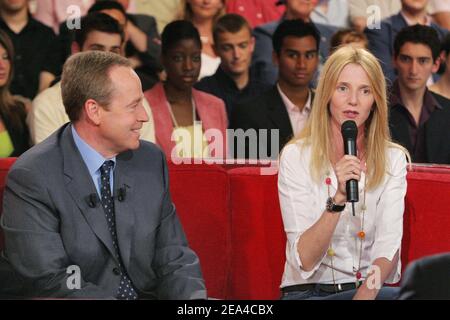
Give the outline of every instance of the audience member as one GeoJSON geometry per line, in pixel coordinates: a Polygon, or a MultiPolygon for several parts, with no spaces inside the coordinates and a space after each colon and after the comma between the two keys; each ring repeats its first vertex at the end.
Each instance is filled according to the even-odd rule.
{"type": "Polygon", "coordinates": [[[218,18],[219,18],[225,14],[225,10],[226,0],[212,0],[208,1],[200,0],[183,0],[182,5],[182,9],[179,19],[190,21],[197,29],[199,31],[202,43],[202,56],[201,54],[202,61],[199,79],[202,79],[203,77],[213,75],[216,71],[220,63],[220,58],[216,56],[214,51],[213,34],[213,27],[218,18]]]}
{"type": "MultiPolygon", "coordinates": [[[[64,126],[56,133],[21,156],[9,171],[5,190],[1,226],[5,234],[5,248],[0,260],[6,261],[25,283],[26,297],[80,299],[206,299],[206,290],[198,257],[189,247],[170,195],[166,160],[161,150],[151,143],[139,140],[139,129],[148,118],[142,104],[143,94],[139,78],[126,58],[110,52],[91,51],[72,55],[65,64],[62,75],[62,96],[71,123],[64,126]]],[[[4,282],[4,273],[0,278],[4,282]]]]}
{"type": "Polygon", "coordinates": [[[313,23],[306,23],[301,20],[284,20],[278,26],[273,35],[274,61],[278,67],[278,81],[273,87],[252,100],[238,104],[234,107],[231,120],[231,128],[236,129],[242,129],[248,132],[255,130],[258,135],[256,141],[250,139],[245,141],[245,146],[237,142],[234,149],[234,156],[240,158],[244,157],[242,153],[245,149],[245,158],[266,158],[277,159],[279,152],[288,141],[302,130],[310,114],[314,94],[310,88],[310,84],[317,69],[319,61],[318,52],[319,52],[320,36],[313,23]],[[278,148],[272,149],[273,143],[278,143],[278,148]],[[263,145],[265,140],[268,145],[263,145]]]}
{"type": "Polygon", "coordinates": [[[50,84],[60,72],[61,65],[60,60],[60,51],[56,40],[56,36],[50,28],[37,21],[30,16],[28,10],[28,0],[0,0],[0,29],[5,31],[11,39],[14,47],[14,73],[10,88],[12,93],[23,96],[30,99],[34,98],[37,93],[47,88],[50,84]]]}
{"type": "Polygon", "coordinates": [[[9,87],[13,73],[13,68],[12,57],[14,56],[12,43],[8,36],[2,31],[0,31],[0,158],[9,157],[16,157],[20,155],[29,148],[29,135],[27,126],[25,121],[26,115],[26,110],[25,105],[13,97],[9,91],[9,87]]]}
{"type": "Polygon", "coordinates": [[[400,0],[348,0],[350,21],[354,29],[359,32],[363,32],[366,27],[368,22],[374,23],[380,19],[385,19],[399,12],[401,8],[401,4],[400,0]]]}
{"type": "MultiPolygon", "coordinates": [[[[283,20],[301,19],[307,22],[310,21],[310,16],[318,0],[281,0],[277,3],[286,3],[286,12],[284,16],[281,20],[266,24],[258,27],[254,29],[254,35],[256,40],[252,63],[256,70],[258,78],[264,81],[268,84],[272,85],[276,82],[278,73],[276,67],[273,63],[272,58],[273,47],[272,46],[272,37],[275,30],[283,20]]],[[[315,24],[320,33],[320,44],[319,61],[320,65],[325,61],[329,53],[329,41],[331,37],[337,30],[336,28],[330,26],[319,24],[315,24]]]]}
{"type": "Polygon", "coordinates": [[[343,29],[336,32],[332,37],[330,41],[330,55],[335,51],[341,46],[350,44],[354,47],[368,49],[368,42],[367,38],[363,32],[359,32],[351,29],[343,29]]]}
{"type": "Polygon", "coordinates": [[[400,287],[399,300],[450,300],[450,284],[449,280],[450,260],[450,253],[444,253],[422,258],[412,262],[407,268],[404,273],[400,287]]]}
{"type": "Polygon", "coordinates": [[[349,17],[349,9],[348,0],[319,0],[318,3],[311,14],[311,18],[312,22],[320,24],[333,26],[339,28],[350,28],[349,17]]]}
{"type": "Polygon", "coordinates": [[[77,6],[79,10],[81,17],[85,15],[90,7],[94,4],[95,0],[57,0],[59,1],[51,0],[36,0],[36,10],[33,17],[37,20],[51,28],[52,28],[55,33],[59,33],[59,28],[60,24],[66,21],[69,16],[73,15],[73,11],[68,11],[70,6],[77,6]]]}
{"type": "Polygon", "coordinates": [[[441,65],[443,72],[441,76],[438,81],[429,87],[430,90],[450,100],[450,33],[446,35],[446,36],[442,42],[441,47],[440,59],[441,65]]]}
{"type": "Polygon", "coordinates": [[[244,17],[249,23],[253,28],[259,25],[274,21],[280,19],[284,12],[284,8],[276,4],[279,0],[227,0],[226,7],[226,12],[238,14],[244,17]]]}
{"type": "Polygon", "coordinates": [[[282,300],[376,300],[391,300],[397,298],[398,288],[384,287],[385,283],[393,284],[399,281],[401,270],[400,252],[402,243],[403,221],[407,183],[407,150],[391,141],[388,126],[388,112],[385,82],[380,65],[376,58],[366,50],[350,47],[342,47],[330,56],[322,70],[310,119],[299,137],[282,151],[279,168],[278,185],[280,204],[286,238],[286,261],[281,286],[282,300]],[[341,128],[348,120],[353,121],[354,128],[349,128],[355,135],[357,155],[345,155],[341,128]],[[348,200],[346,185],[351,178],[359,181],[359,204],[352,207],[348,200]]]}
{"type": "Polygon", "coordinates": [[[156,18],[159,32],[161,33],[165,26],[169,23],[175,20],[182,2],[182,0],[163,0],[165,1],[157,0],[140,0],[136,2],[136,13],[144,14],[153,16],[156,18]]]}
{"type": "MultiPolygon", "coordinates": [[[[160,52],[160,40],[155,20],[152,16],[143,15],[127,14],[125,10],[129,3],[129,0],[97,0],[95,4],[88,10],[89,13],[96,12],[102,12],[107,14],[116,19],[125,31],[126,41],[125,54],[130,60],[132,64],[139,76],[144,90],[152,87],[159,79],[162,68],[159,60],[160,52]]],[[[62,44],[63,52],[63,62],[71,53],[71,44],[73,41],[74,30],[69,31],[65,22],[60,25],[60,33],[59,38],[62,44]]]]}
{"type": "Polygon", "coordinates": [[[224,102],[215,96],[193,89],[193,85],[197,82],[200,71],[202,46],[199,33],[191,22],[184,20],[179,20],[168,24],[162,32],[162,53],[161,60],[168,76],[164,83],[159,83],[144,93],[150,105],[154,117],[156,142],[168,157],[197,158],[212,156],[221,158],[226,144],[213,150],[209,149],[206,130],[213,129],[218,130],[224,139],[226,134],[227,118],[224,102]]]}
{"type": "MultiPolygon", "coordinates": [[[[123,55],[124,32],[117,20],[103,13],[95,12],[82,18],[80,29],[75,30],[75,38],[72,44],[72,54],[80,52],[95,50],[111,52],[118,54],[123,55]]],[[[63,104],[61,93],[61,83],[59,82],[42,92],[33,100],[33,106],[29,114],[28,121],[29,126],[33,143],[39,143],[44,140],[70,120],[63,104]]],[[[155,142],[153,122],[153,118],[147,101],[144,98],[143,103],[150,121],[144,123],[141,129],[141,139],[153,142],[155,142]]]]}
{"type": "Polygon", "coordinates": [[[394,45],[394,64],[398,72],[398,78],[394,84],[390,101],[390,127],[393,140],[407,148],[411,155],[413,162],[450,164],[450,100],[429,91],[426,85],[428,77],[439,68],[440,41],[437,33],[433,28],[420,25],[414,25],[403,29],[397,34],[394,45]]]}
{"type": "Polygon", "coordinates": [[[213,76],[205,77],[194,86],[200,90],[217,96],[225,102],[228,116],[230,118],[233,107],[238,102],[259,96],[267,87],[250,71],[251,59],[254,48],[254,39],[251,28],[247,21],[242,16],[235,14],[228,14],[218,19],[213,30],[214,46],[214,50],[221,60],[221,64],[213,76]]]}
{"type": "Polygon", "coordinates": [[[433,18],[434,22],[441,26],[443,28],[450,30],[450,0],[429,0],[429,13],[433,18]]]}
{"type": "MultiPolygon", "coordinates": [[[[417,24],[430,26],[438,32],[440,38],[443,38],[447,32],[446,30],[431,22],[431,18],[427,14],[427,8],[428,0],[401,0],[402,9],[399,13],[388,18],[382,21],[379,29],[376,28],[372,29],[366,28],[365,31],[369,41],[369,49],[381,62],[385,76],[391,82],[395,80],[396,76],[394,67],[392,63],[393,51],[393,46],[395,38],[398,32],[405,27],[417,24]]],[[[430,81],[432,84],[432,77],[430,81]]]]}

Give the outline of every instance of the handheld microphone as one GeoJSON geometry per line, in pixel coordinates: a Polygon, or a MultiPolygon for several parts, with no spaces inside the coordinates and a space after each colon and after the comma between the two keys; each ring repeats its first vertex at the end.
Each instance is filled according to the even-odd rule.
{"type": "Polygon", "coordinates": [[[93,193],[89,195],[86,200],[89,207],[91,208],[95,208],[97,205],[98,200],[97,195],[98,194],[93,193]]]}
{"type": "MultiPolygon", "coordinates": [[[[342,124],[341,128],[341,132],[343,137],[344,143],[344,150],[346,155],[350,155],[357,156],[356,140],[358,131],[357,127],[355,122],[351,120],[347,120],[342,124]]],[[[352,202],[353,210],[353,215],[355,215],[354,210],[354,202],[358,202],[359,200],[358,182],[356,179],[352,179],[346,182],[347,202],[352,202]]]]}
{"type": "Polygon", "coordinates": [[[125,200],[126,196],[126,188],[124,187],[120,188],[119,187],[118,194],[117,198],[119,202],[123,202],[125,200]]]}

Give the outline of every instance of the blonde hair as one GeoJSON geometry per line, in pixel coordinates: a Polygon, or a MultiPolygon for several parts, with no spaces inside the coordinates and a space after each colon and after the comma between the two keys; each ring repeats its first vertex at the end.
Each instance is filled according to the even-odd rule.
{"type": "MultiPolygon", "coordinates": [[[[189,22],[193,22],[193,12],[188,0],[182,0],[180,6],[181,9],[177,16],[177,19],[191,21],[189,22]]],[[[213,23],[215,23],[218,19],[226,14],[226,0],[221,0],[221,1],[223,5],[222,7],[213,18],[213,23]]]]}
{"type": "Polygon", "coordinates": [[[401,149],[409,159],[407,150],[391,141],[388,123],[388,113],[385,78],[378,60],[368,50],[346,46],[338,49],[328,58],[322,70],[315,96],[310,117],[304,129],[295,140],[304,139],[307,145],[311,145],[311,170],[314,180],[319,181],[331,163],[332,147],[331,130],[330,126],[331,116],[329,109],[329,104],[340,74],[345,66],[349,64],[356,64],[362,67],[367,74],[374,97],[374,107],[365,124],[365,137],[364,141],[366,150],[367,174],[367,188],[372,189],[381,184],[388,169],[387,156],[387,148],[394,147],[401,149]]]}

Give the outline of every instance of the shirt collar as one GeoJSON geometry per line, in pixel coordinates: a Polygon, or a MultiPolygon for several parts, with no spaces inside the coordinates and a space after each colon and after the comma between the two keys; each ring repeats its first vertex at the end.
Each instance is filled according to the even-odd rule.
{"type": "Polygon", "coordinates": [[[92,176],[98,171],[105,161],[110,160],[114,161],[113,171],[116,163],[116,157],[109,159],[104,158],[104,157],[84,141],[78,134],[75,129],[73,125],[71,125],[71,129],[75,144],[77,147],[86,165],[91,176],[92,176]]]}
{"type": "MultiPolygon", "coordinates": [[[[406,22],[408,26],[411,26],[417,24],[417,22],[415,21],[413,21],[406,16],[402,10],[400,13],[406,22]]],[[[429,15],[426,15],[425,18],[426,19],[425,24],[427,26],[431,26],[431,19],[429,15]]]]}
{"type": "MultiPolygon", "coordinates": [[[[400,88],[398,80],[395,80],[392,89],[390,96],[390,104],[393,108],[394,107],[400,106],[405,107],[405,106],[402,100],[400,92],[400,88]]],[[[427,87],[423,98],[423,106],[428,109],[428,110],[433,111],[437,108],[438,109],[442,109],[442,107],[429,90],[427,87]]]]}
{"type": "MultiPolygon", "coordinates": [[[[299,112],[299,108],[284,94],[280,87],[278,83],[276,84],[277,88],[280,95],[289,113],[299,112]]],[[[308,97],[306,102],[301,112],[310,112],[311,110],[311,103],[312,97],[311,90],[309,90],[308,93],[308,97]]]]}

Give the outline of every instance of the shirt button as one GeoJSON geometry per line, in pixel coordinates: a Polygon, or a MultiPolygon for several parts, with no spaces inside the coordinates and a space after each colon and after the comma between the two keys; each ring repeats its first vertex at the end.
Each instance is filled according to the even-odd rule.
{"type": "Polygon", "coordinates": [[[119,268],[115,268],[114,267],[113,272],[115,275],[120,275],[121,273],[119,268]]]}

